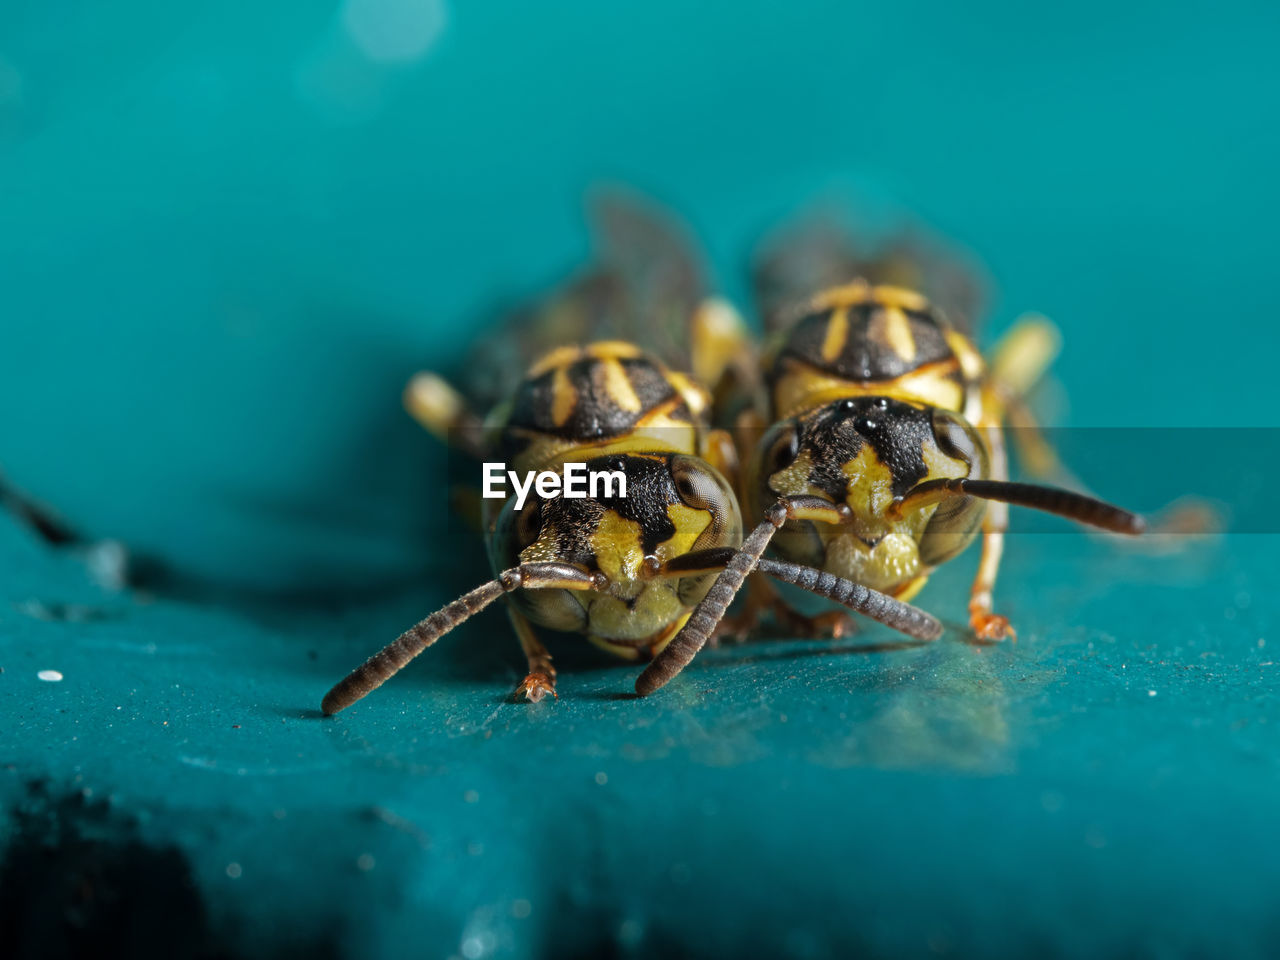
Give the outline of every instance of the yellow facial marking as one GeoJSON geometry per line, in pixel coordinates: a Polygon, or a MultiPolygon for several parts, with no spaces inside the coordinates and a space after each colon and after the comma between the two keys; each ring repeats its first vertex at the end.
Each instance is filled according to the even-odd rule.
{"type": "Polygon", "coordinates": [[[822,358],[829,363],[838,358],[846,345],[849,329],[848,307],[842,307],[835,310],[829,318],[825,337],[821,351],[822,358]]]}
{"type": "Polygon", "coordinates": [[[810,450],[804,449],[799,453],[794,462],[784,469],[773,474],[768,479],[769,488],[781,496],[802,496],[814,493],[809,482],[809,478],[812,467],[812,456],[810,450]]]}
{"type": "Polygon", "coordinates": [[[905,361],[913,361],[916,356],[916,345],[907,316],[898,306],[885,306],[876,312],[871,321],[868,332],[871,339],[882,339],[905,361]]]}
{"type": "Polygon", "coordinates": [[[876,456],[874,449],[868,444],[864,444],[857,455],[842,466],[842,471],[849,481],[848,502],[858,520],[869,520],[875,517],[882,525],[884,513],[893,499],[891,470],[876,456]]]}
{"type": "Polygon", "coordinates": [[[621,409],[631,413],[638,413],[641,409],[641,403],[625,370],[617,359],[609,359],[599,360],[599,368],[603,381],[603,389],[612,402],[621,409]]]}
{"type": "Polygon", "coordinates": [[[711,523],[711,515],[708,511],[692,508],[682,504],[669,504],[667,508],[668,517],[672,522],[676,531],[672,537],[657,546],[657,554],[660,560],[664,562],[691,551],[694,544],[711,523]]]}
{"type": "Polygon", "coordinates": [[[921,571],[915,539],[908,535],[895,533],[887,535],[870,549],[856,537],[840,529],[831,534],[827,544],[825,569],[840,576],[882,591],[893,592],[917,577],[921,571]]]}
{"type": "Polygon", "coordinates": [[[569,380],[566,366],[557,366],[555,370],[552,383],[552,416],[554,424],[558,427],[563,426],[571,415],[577,402],[577,393],[569,380]]]}
{"type": "Polygon", "coordinates": [[[607,510],[590,538],[599,568],[614,583],[637,580],[644,559],[641,527],[637,522],[625,519],[612,510],[607,510]]]}
{"type": "Polygon", "coordinates": [[[927,441],[923,444],[922,456],[927,472],[926,479],[951,478],[967,477],[968,473],[968,467],[964,462],[950,457],[945,454],[932,441],[927,441]]]}

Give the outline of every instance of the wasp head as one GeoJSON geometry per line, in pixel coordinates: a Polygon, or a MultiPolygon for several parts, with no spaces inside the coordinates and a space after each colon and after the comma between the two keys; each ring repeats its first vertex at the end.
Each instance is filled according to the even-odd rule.
{"type": "Polygon", "coordinates": [[[751,464],[749,486],[752,514],[759,515],[780,497],[815,496],[847,507],[843,524],[793,521],[774,538],[777,550],[791,560],[820,568],[877,589],[891,591],[962,550],[975,535],[985,510],[984,502],[966,497],[899,516],[893,508],[896,500],[923,481],[944,478],[984,478],[988,470],[988,455],[980,434],[957,413],[883,396],[860,396],[839,399],[775,424],[762,438],[751,464]]]}
{"type": "Polygon", "coordinates": [[[490,543],[492,563],[497,571],[523,562],[558,561],[603,574],[607,581],[602,589],[586,591],[548,590],[513,593],[514,603],[533,621],[556,630],[581,631],[623,647],[638,647],[674,622],[706,593],[715,576],[707,574],[672,577],[659,576],[664,565],[675,558],[698,550],[741,545],[742,521],[738,503],[726,479],[703,460],[682,454],[632,454],[597,457],[586,462],[587,472],[625,475],[625,496],[617,483],[584,497],[529,498],[520,511],[509,501],[496,521],[490,543]]]}

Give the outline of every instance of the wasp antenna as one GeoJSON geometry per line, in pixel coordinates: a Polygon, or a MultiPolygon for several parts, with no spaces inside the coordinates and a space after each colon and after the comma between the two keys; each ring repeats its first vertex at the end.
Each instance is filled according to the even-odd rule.
{"type": "Polygon", "coordinates": [[[680,673],[705,645],[747,577],[758,562],[777,531],[789,518],[802,514],[815,517],[824,512],[835,518],[839,516],[830,503],[811,497],[798,497],[776,502],[769,510],[766,517],[745,540],[741,548],[730,560],[679,632],[637,679],[635,689],[642,697],[659,689],[680,673]]]}
{"type": "Polygon", "coordinates": [[[565,564],[549,562],[524,564],[505,571],[496,578],[472,590],[411,627],[339,682],[324,697],[321,708],[325,715],[333,715],[371,693],[446,633],[483,610],[504,594],[519,588],[530,589],[554,588],[587,590],[599,587],[599,577],[565,564]]]}
{"type": "Polygon", "coordinates": [[[940,479],[923,482],[895,500],[892,510],[898,516],[952,497],[969,496],[1036,509],[1114,532],[1131,535],[1142,534],[1146,524],[1140,516],[1094,498],[1055,487],[1015,482],[958,478],[954,479],[940,479]]]}
{"type": "MultiPolygon", "coordinates": [[[[831,600],[882,624],[917,639],[934,640],[941,635],[942,625],[937,619],[916,607],[868,587],[809,566],[760,557],[753,570],[831,600]]],[[[709,548],[674,558],[663,565],[659,575],[669,577],[705,574],[723,570],[732,560],[737,551],[732,548],[709,548]]]]}
{"type": "Polygon", "coordinates": [[[761,558],[757,563],[757,570],[774,578],[839,603],[873,620],[916,639],[931,641],[941,636],[943,628],[941,622],[921,609],[883,593],[854,582],[814,568],[793,563],[761,558]]]}

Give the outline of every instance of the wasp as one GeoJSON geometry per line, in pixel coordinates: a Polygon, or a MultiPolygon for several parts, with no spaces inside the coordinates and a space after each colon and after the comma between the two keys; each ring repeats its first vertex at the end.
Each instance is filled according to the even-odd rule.
{"type": "Polygon", "coordinates": [[[1028,319],[1013,328],[988,365],[972,342],[927,297],[913,289],[859,279],[825,288],[785,313],[781,332],[762,355],[769,425],[745,456],[741,495],[748,515],[757,523],[680,631],[636,682],[640,695],[656,691],[685,667],[717,629],[735,596],[768,548],[807,571],[821,571],[906,602],[914,598],[932,571],[981,538],[981,558],[968,603],[969,623],[978,641],[991,642],[1016,636],[1007,619],[993,611],[993,596],[1010,504],[1054,513],[1088,525],[1123,534],[1141,534],[1145,524],[1139,516],[1091,497],[1059,488],[1010,481],[1002,431],[1010,410],[1046,366],[1056,332],[1044,319],[1028,319]]]}
{"type": "MultiPolygon", "coordinates": [[[[532,496],[518,509],[514,498],[483,500],[482,528],[494,577],[411,627],[331,689],[322,702],[323,713],[334,714],[370,693],[443,635],[502,597],[529,668],[514,697],[536,702],[555,692],[556,670],[534,627],[585,634],[591,642],[629,661],[657,657],[686,624],[728,562],[741,563],[743,519],[733,485],[736,454],[727,432],[712,428],[709,390],[629,340],[605,340],[556,346],[533,363],[483,422],[458,391],[434,373],[417,374],[405,392],[406,407],[432,434],[452,440],[483,461],[501,460],[520,473],[558,470],[571,463],[625,476],[625,497],[616,488],[577,498],[532,496]]],[[[874,588],[782,559],[762,558],[756,554],[752,569],[839,603],[916,638],[936,638],[942,627],[935,618],[874,588]]],[[[730,364],[723,310],[708,309],[688,321],[695,328],[693,366],[716,378],[730,364]]],[[[795,497],[793,510],[826,509],[816,498],[795,497]]],[[[545,327],[529,328],[538,340],[546,339],[545,327]]]]}

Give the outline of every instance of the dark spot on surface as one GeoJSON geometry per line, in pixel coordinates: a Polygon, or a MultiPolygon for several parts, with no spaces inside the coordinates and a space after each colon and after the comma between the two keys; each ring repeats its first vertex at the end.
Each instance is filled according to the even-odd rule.
{"type": "MultiPolygon", "coordinates": [[[[0,869],[0,954],[11,960],[58,960],[83,957],[127,957],[133,960],[219,960],[237,955],[221,932],[213,928],[186,855],[177,846],[144,844],[135,820],[77,790],[55,797],[44,781],[30,784],[25,798],[10,811],[10,838],[0,869]]],[[[307,932],[299,941],[295,954],[324,959],[335,956],[334,948],[307,932]]]]}
{"type": "Polygon", "coordinates": [[[0,870],[0,926],[7,958],[110,956],[138,958],[219,958],[233,955],[214,936],[185,855],[175,847],[151,847],[142,843],[132,822],[113,816],[106,803],[90,801],[80,791],[52,800],[42,785],[32,785],[27,801],[12,813],[13,835],[0,870]]]}

